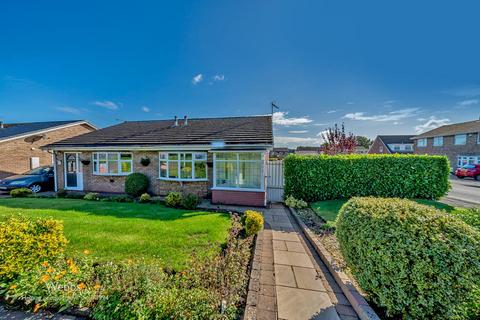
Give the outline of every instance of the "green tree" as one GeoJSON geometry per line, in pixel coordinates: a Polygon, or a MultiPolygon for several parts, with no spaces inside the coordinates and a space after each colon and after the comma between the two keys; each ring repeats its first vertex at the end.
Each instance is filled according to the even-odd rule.
{"type": "Polygon", "coordinates": [[[370,147],[373,143],[373,141],[367,137],[363,136],[356,136],[356,142],[357,146],[361,146],[367,149],[371,148],[370,147]]]}

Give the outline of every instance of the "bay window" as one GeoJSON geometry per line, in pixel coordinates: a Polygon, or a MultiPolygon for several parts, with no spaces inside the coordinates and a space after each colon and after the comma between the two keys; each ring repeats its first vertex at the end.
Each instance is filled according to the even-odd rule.
{"type": "Polygon", "coordinates": [[[159,165],[160,179],[167,180],[190,181],[198,181],[207,180],[207,155],[204,151],[200,153],[172,152],[159,153],[159,165]]]}
{"type": "Polygon", "coordinates": [[[93,173],[97,175],[127,175],[132,173],[133,165],[133,157],[131,153],[111,152],[98,152],[93,154],[93,173]]]}
{"type": "Polygon", "coordinates": [[[264,163],[263,158],[263,153],[259,152],[219,152],[214,154],[214,166],[215,170],[214,187],[220,189],[224,188],[229,189],[242,189],[263,190],[264,184],[263,167],[264,163]]]}

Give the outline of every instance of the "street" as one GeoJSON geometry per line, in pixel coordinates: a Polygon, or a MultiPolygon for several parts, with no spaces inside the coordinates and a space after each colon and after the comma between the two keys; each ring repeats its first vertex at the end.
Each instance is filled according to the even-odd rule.
{"type": "Polygon", "coordinates": [[[480,207],[480,182],[473,179],[468,178],[464,179],[459,179],[452,175],[450,179],[452,185],[452,189],[450,191],[441,201],[450,205],[462,207],[480,207]]]}

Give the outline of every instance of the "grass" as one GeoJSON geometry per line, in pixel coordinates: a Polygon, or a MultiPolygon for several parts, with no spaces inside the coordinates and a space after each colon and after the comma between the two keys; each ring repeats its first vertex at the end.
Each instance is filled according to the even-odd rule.
{"type": "Polygon", "coordinates": [[[191,253],[195,251],[202,255],[220,249],[220,244],[224,243],[230,224],[230,217],[226,214],[174,209],[156,204],[119,203],[64,199],[9,198],[0,200],[0,220],[5,220],[8,216],[21,215],[34,218],[39,217],[47,217],[63,221],[65,235],[69,241],[66,254],[75,255],[88,248],[96,259],[104,261],[109,260],[144,259],[148,262],[157,262],[166,267],[170,267],[178,270],[184,267],[191,253]]]}
{"type": "MultiPolygon", "coordinates": [[[[338,199],[336,200],[319,201],[311,204],[312,209],[316,212],[316,214],[326,221],[328,226],[335,227],[336,218],[342,205],[348,201],[348,199],[338,199]]],[[[426,205],[433,206],[438,209],[446,210],[448,212],[452,212],[455,208],[446,204],[437,201],[431,200],[419,199],[415,200],[418,203],[426,205]]]]}

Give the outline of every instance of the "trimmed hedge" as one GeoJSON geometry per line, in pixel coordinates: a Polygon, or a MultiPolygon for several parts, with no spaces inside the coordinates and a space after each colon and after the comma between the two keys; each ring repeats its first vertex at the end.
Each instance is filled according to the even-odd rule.
{"type": "Polygon", "coordinates": [[[437,199],[446,194],[450,187],[449,178],[450,167],[448,159],[443,156],[405,155],[342,155],[330,156],[326,155],[310,156],[289,155],[284,161],[285,183],[285,196],[290,196],[310,202],[324,200],[347,198],[358,196],[394,197],[407,198],[414,198],[437,199]]]}
{"type": "Polygon", "coordinates": [[[388,315],[405,319],[451,319],[455,317],[464,318],[466,314],[479,314],[474,303],[476,295],[475,291],[480,285],[480,232],[446,212],[405,199],[353,198],[341,208],[336,224],[337,228],[336,233],[344,259],[361,287],[378,306],[385,308],[388,315]]]}

